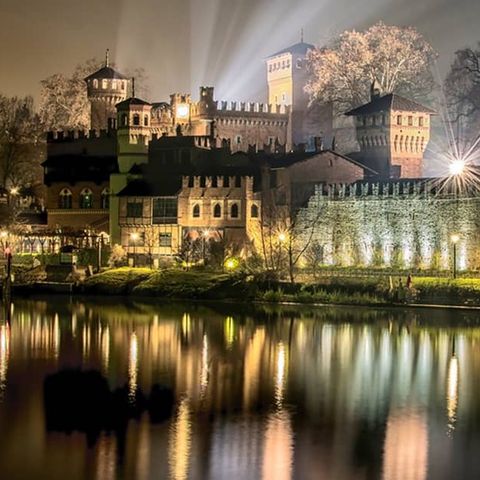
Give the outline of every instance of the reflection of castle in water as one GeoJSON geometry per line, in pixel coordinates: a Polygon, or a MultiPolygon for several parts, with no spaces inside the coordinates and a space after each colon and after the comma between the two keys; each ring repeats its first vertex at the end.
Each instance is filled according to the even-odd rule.
{"type": "MultiPolygon", "coordinates": [[[[195,308],[187,311],[136,304],[132,307],[75,304],[58,311],[39,303],[24,303],[17,306],[10,331],[0,329],[0,375],[8,398],[10,363],[43,359],[51,368],[69,361],[100,369],[108,377],[112,387],[126,383],[147,390],[155,382],[172,385],[177,395],[176,411],[170,423],[154,430],[144,421],[132,424],[123,469],[135,476],[155,471],[159,478],[262,478],[266,479],[311,478],[294,472],[324,472],[327,478],[368,478],[355,476],[364,468],[375,478],[424,480],[428,465],[439,453],[431,449],[425,406],[437,409],[443,421],[442,433],[470,409],[469,399],[461,395],[464,388],[476,390],[473,374],[478,355],[474,350],[474,330],[431,329],[421,325],[422,315],[365,310],[364,322],[350,323],[352,312],[348,310],[319,310],[299,316],[258,311],[255,316],[195,308]],[[451,360],[453,334],[457,339],[454,367],[451,360]],[[371,443],[372,457],[363,450],[366,441],[371,443]]],[[[96,448],[97,478],[115,478],[114,440],[103,436],[96,448]]]]}

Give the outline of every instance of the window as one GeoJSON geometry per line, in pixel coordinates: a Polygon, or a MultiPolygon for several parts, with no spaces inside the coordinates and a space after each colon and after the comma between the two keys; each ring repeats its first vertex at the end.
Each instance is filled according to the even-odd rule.
{"type": "Polygon", "coordinates": [[[128,126],[128,118],[127,114],[123,113],[125,114],[122,114],[122,126],[128,126]]]}
{"type": "Polygon", "coordinates": [[[240,188],[241,186],[241,176],[237,175],[236,177],[235,175],[235,188],[240,188]]]}
{"type": "Polygon", "coordinates": [[[216,218],[221,218],[221,208],[220,204],[215,204],[213,212],[213,217],[216,218]]]}
{"type": "Polygon", "coordinates": [[[419,126],[422,127],[424,126],[424,119],[423,117],[419,117],[419,126]]]}
{"type": "Polygon", "coordinates": [[[117,83],[115,79],[113,79],[112,82],[112,89],[116,89],[117,87],[117,83]]]}
{"type": "Polygon", "coordinates": [[[401,115],[397,115],[397,125],[402,125],[402,117],[401,115]]]}
{"type": "Polygon", "coordinates": [[[140,116],[138,114],[134,114],[133,117],[133,125],[135,126],[139,126],[140,124],[140,116]]]}
{"type": "Polygon", "coordinates": [[[238,145],[242,143],[242,139],[241,135],[236,135],[235,139],[235,143],[238,145]]]}
{"type": "Polygon", "coordinates": [[[108,188],[106,188],[102,191],[101,196],[101,208],[104,209],[108,209],[109,207],[110,194],[108,188]]]}
{"type": "Polygon", "coordinates": [[[127,217],[138,218],[143,216],[143,203],[141,202],[128,202],[127,205],[127,217]]]}
{"type": "Polygon", "coordinates": [[[144,117],[144,126],[148,126],[149,122],[148,121],[148,117],[146,114],[144,117]]]}
{"type": "Polygon", "coordinates": [[[107,89],[108,85],[108,83],[106,79],[103,79],[102,82],[102,89],[107,89]]]}
{"type": "Polygon", "coordinates": [[[199,204],[195,204],[192,211],[192,216],[195,218],[199,218],[200,216],[200,206],[199,204]]]}
{"type": "Polygon", "coordinates": [[[231,206],[231,210],[230,214],[231,218],[238,218],[239,216],[239,210],[238,203],[237,205],[236,203],[231,206]]]}
{"type": "Polygon", "coordinates": [[[159,234],[159,246],[162,247],[171,247],[172,245],[172,234],[169,232],[163,232],[159,234]]]}
{"type": "Polygon", "coordinates": [[[408,125],[411,126],[413,125],[413,116],[408,116],[408,125]]]}
{"type": "Polygon", "coordinates": [[[259,214],[259,210],[257,205],[253,204],[251,207],[251,211],[250,214],[252,218],[258,218],[259,214]]]}
{"type": "Polygon", "coordinates": [[[162,198],[157,198],[153,200],[153,224],[171,224],[177,222],[177,197],[164,197],[162,198]]]}
{"type": "Polygon", "coordinates": [[[286,93],[282,93],[282,101],[285,102],[286,100],[286,93]]]}
{"type": "Polygon", "coordinates": [[[302,61],[301,59],[297,59],[296,62],[296,67],[297,69],[301,69],[302,67],[302,61]]]}
{"type": "Polygon", "coordinates": [[[59,208],[62,209],[71,209],[72,207],[72,194],[70,190],[65,188],[61,190],[59,197],[59,208]]]}
{"type": "Polygon", "coordinates": [[[98,88],[98,81],[99,80],[95,79],[93,81],[93,88],[98,88]]]}
{"type": "Polygon", "coordinates": [[[91,190],[87,188],[84,188],[80,194],[80,208],[85,209],[89,209],[93,207],[93,195],[91,190]]]}

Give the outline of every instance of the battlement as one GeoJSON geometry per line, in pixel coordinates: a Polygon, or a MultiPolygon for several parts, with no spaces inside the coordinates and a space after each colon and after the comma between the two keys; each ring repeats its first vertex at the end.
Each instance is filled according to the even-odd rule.
{"type": "Polygon", "coordinates": [[[258,114],[287,115],[290,113],[290,106],[280,105],[266,104],[255,102],[215,101],[214,103],[217,113],[230,113],[237,112],[237,113],[254,115],[258,114]]]}
{"type": "Polygon", "coordinates": [[[439,197],[446,198],[469,197],[476,196],[475,189],[465,189],[461,192],[456,191],[454,183],[447,184],[437,177],[433,179],[418,179],[384,182],[359,182],[352,184],[324,184],[316,185],[314,198],[317,197],[335,200],[361,197],[365,199],[406,198],[424,198],[439,197]]]}
{"type": "Polygon", "coordinates": [[[240,175],[240,185],[239,187],[235,176],[228,175],[202,176],[194,175],[196,176],[182,176],[182,188],[186,189],[191,188],[207,188],[211,189],[222,188],[235,188],[240,189],[244,187],[248,190],[253,190],[253,184],[254,180],[252,176],[248,175],[240,175]]]}
{"type": "Polygon", "coordinates": [[[180,144],[184,146],[188,146],[209,149],[216,148],[216,141],[210,136],[203,135],[191,136],[171,136],[157,133],[153,133],[151,137],[151,141],[155,143],[162,142],[168,145],[176,146],[180,144]]]}
{"type": "Polygon", "coordinates": [[[75,140],[79,140],[105,138],[111,138],[116,136],[116,130],[113,129],[109,130],[105,130],[80,130],[58,131],[47,131],[47,143],[53,143],[70,142],[75,140]]]}

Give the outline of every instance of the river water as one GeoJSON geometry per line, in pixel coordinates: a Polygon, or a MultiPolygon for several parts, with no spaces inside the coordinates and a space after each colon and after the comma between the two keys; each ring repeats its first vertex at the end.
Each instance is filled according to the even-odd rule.
{"type": "Polygon", "coordinates": [[[218,304],[214,305],[141,303],[126,299],[74,299],[56,297],[15,301],[10,324],[0,321],[0,479],[167,479],[264,480],[311,479],[354,480],[366,479],[405,480],[480,479],[480,324],[477,313],[451,310],[281,307],[218,304]],[[132,391],[138,388],[148,392],[154,382],[173,388],[175,401],[171,416],[162,423],[152,424],[147,413],[129,422],[125,439],[104,430],[94,444],[88,447],[85,434],[75,431],[70,434],[46,430],[43,390],[44,377],[67,367],[99,370],[112,388],[125,385],[132,391]]]}

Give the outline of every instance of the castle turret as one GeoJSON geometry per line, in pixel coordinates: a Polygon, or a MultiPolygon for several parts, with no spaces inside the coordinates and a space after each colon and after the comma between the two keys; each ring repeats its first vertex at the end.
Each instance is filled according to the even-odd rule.
{"type": "Polygon", "coordinates": [[[377,82],[373,82],[371,89],[371,101],[368,103],[346,113],[346,115],[355,117],[356,136],[360,147],[359,159],[368,167],[376,171],[382,178],[418,178],[423,176],[423,156],[430,138],[430,118],[436,113],[429,108],[395,94],[381,95],[381,89],[377,82]]]}
{"type": "Polygon", "coordinates": [[[114,105],[126,99],[129,88],[129,80],[123,75],[109,66],[109,52],[107,49],[105,63],[102,68],[85,78],[87,86],[87,93],[91,106],[90,128],[94,130],[102,130],[115,128],[116,110],[114,105]]]}

